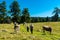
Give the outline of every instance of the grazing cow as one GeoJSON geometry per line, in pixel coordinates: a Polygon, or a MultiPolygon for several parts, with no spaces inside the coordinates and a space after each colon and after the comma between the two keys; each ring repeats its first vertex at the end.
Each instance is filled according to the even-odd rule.
{"type": "Polygon", "coordinates": [[[31,23],[30,27],[30,31],[32,35],[33,33],[33,25],[31,23]]]}
{"type": "Polygon", "coordinates": [[[19,27],[20,25],[16,23],[15,25],[14,23],[14,31],[17,32],[19,31],[19,27]]]}
{"type": "Polygon", "coordinates": [[[48,26],[43,26],[43,31],[45,34],[45,31],[49,31],[51,35],[52,29],[52,28],[48,26]]]}

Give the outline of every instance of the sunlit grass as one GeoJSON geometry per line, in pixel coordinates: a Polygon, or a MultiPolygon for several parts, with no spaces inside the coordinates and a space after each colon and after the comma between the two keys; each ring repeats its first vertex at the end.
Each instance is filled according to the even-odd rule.
{"type": "MultiPolygon", "coordinates": [[[[60,22],[42,22],[40,23],[32,23],[34,26],[34,31],[32,35],[31,33],[26,31],[26,27],[22,24],[20,24],[20,31],[18,33],[14,34],[14,28],[13,30],[14,26],[13,24],[0,24],[0,40],[60,40],[60,22]],[[51,26],[53,30],[51,35],[48,33],[50,32],[46,32],[45,36],[44,34],[43,36],[42,27],[44,25],[51,26]],[[6,31],[1,31],[4,30],[6,31]]],[[[29,25],[30,25],[30,23],[26,24],[29,25]]]]}

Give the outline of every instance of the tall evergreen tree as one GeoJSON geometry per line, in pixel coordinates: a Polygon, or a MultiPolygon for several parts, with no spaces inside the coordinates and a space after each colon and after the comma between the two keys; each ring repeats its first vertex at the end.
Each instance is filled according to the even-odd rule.
{"type": "Polygon", "coordinates": [[[59,16],[60,12],[60,9],[56,7],[54,11],[53,10],[54,16],[52,18],[53,21],[58,21],[59,16]]]}
{"type": "Polygon", "coordinates": [[[13,2],[10,6],[10,10],[12,18],[12,21],[15,22],[20,22],[20,10],[18,2],[16,0],[14,1],[13,2]]]}
{"type": "Polygon", "coordinates": [[[4,0],[1,4],[0,2],[0,23],[4,22],[4,20],[6,16],[6,2],[4,0]]]}
{"type": "Polygon", "coordinates": [[[28,8],[24,8],[22,12],[22,20],[21,18],[22,22],[30,22],[31,20],[30,21],[30,17],[29,13],[28,8]]]}

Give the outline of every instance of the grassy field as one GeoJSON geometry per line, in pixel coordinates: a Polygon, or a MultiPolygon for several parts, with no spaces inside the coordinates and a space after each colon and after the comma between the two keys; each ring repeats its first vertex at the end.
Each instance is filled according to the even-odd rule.
{"type": "MultiPolygon", "coordinates": [[[[13,30],[14,26],[13,24],[0,24],[0,40],[60,40],[60,22],[42,22],[40,23],[32,23],[34,26],[34,31],[32,35],[31,33],[26,31],[26,27],[21,24],[20,25],[20,31],[18,33],[14,34],[14,28],[13,30]],[[46,32],[45,36],[44,34],[43,36],[42,27],[44,25],[51,26],[53,30],[51,35],[48,33],[50,32],[46,32]]],[[[31,25],[29,23],[26,25],[31,25]]]]}

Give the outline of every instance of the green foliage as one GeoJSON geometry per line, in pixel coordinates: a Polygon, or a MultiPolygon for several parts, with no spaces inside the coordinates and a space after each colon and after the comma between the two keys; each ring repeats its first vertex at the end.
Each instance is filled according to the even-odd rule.
{"type": "Polygon", "coordinates": [[[13,2],[10,6],[10,11],[12,14],[11,13],[12,19],[13,23],[14,21],[19,22],[20,22],[20,10],[19,5],[17,1],[13,1],[13,2]]]}
{"type": "Polygon", "coordinates": [[[60,12],[60,9],[56,7],[54,11],[53,10],[54,16],[52,17],[52,21],[58,21],[59,16],[60,12]]]}
{"type": "Polygon", "coordinates": [[[29,13],[28,8],[24,8],[22,12],[22,20],[21,18],[22,22],[30,22],[30,17],[29,13]]]}
{"type": "Polygon", "coordinates": [[[39,17],[31,17],[31,22],[34,22],[32,23],[36,22],[40,22],[41,20],[41,18],[39,17]]]}
{"type": "Polygon", "coordinates": [[[50,21],[49,17],[47,15],[46,20],[46,22],[50,21]]]}
{"type": "Polygon", "coordinates": [[[58,17],[59,18],[57,13],[52,17],[52,21],[58,21],[58,17]]]}
{"type": "Polygon", "coordinates": [[[6,16],[6,2],[4,0],[1,4],[0,2],[0,23],[3,23],[6,16]]]}
{"type": "Polygon", "coordinates": [[[58,7],[55,7],[54,11],[53,11],[54,15],[52,17],[30,17],[29,10],[28,8],[25,8],[22,10],[22,15],[21,14],[20,6],[19,3],[17,2],[17,0],[14,0],[11,5],[9,6],[10,7],[10,10],[7,12],[7,10],[6,10],[6,2],[4,1],[2,3],[0,3],[0,23],[7,23],[7,20],[9,22],[9,21],[12,21],[12,22],[18,22],[19,23],[27,22],[28,23],[28,22],[50,22],[50,21],[60,21],[59,14],[60,14],[60,9],[58,7]],[[11,15],[9,16],[9,15],[11,15]],[[8,18],[8,17],[10,17],[8,18]],[[9,20],[9,21],[8,20],[9,20]]]}
{"type": "Polygon", "coordinates": [[[6,23],[10,24],[12,21],[11,22],[11,17],[10,16],[6,16],[4,20],[4,23],[6,23]]]}

